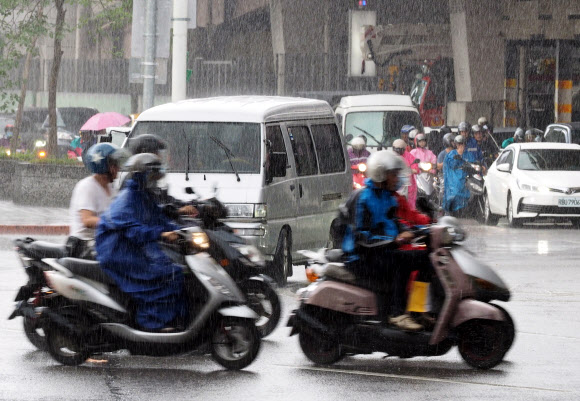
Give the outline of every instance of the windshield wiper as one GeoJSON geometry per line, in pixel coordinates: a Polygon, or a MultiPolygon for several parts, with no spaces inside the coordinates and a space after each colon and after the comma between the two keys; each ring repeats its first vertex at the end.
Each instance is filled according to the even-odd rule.
{"type": "Polygon", "coordinates": [[[382,142],[379,141],[373,136],[368,132],[365,130],[357,126],[354,126],[354,128],[355,128],[363,132],[363,133],[371,138],[377,142],[377,144],[382,146],[382,142]]]}
{"type": "Polygon", "coordinates": [[[209,137],[219,146],[223,149],[227,157],[233,172],[234,172],[237,178],[237,181],[240,182],[240,178],[238,173],[234,167],[232,162],[231,157],[236,157],[230,149],[218,139],[211,135],[209,137]]]}
{"type": "Polygon", "coordinates": [[[185,180],[188,181],[189,181],[189,177],[190,161],[190,145],[188,142],[187,151],[187,162],[185,176],[185,180]]]}

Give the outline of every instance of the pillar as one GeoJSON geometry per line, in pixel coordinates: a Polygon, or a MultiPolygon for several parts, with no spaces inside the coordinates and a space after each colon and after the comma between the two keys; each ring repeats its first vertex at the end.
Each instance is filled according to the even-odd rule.
{"type": "Polygon", "coordinates": [[[504,112],[503,125],[506,127],[512,127],[518,125],[518,87],[517,83],[519,62],[518,57],[518,47],[512,43],[506,43],[505,64],[504,100],[504,112]]]}
{"type": "Polygon", "coordinates": [[[555,122],[572,122],[572,88],[573,84],[572,77],[572,66],[573,62],[572,55],[573,47],[571,41],[559,40],[557,44],[556,57],[556,67],[555,98],[555,122]]]}

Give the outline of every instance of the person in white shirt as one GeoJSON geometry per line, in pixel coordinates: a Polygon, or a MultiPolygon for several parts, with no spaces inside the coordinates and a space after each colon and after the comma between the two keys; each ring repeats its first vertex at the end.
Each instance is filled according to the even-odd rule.
{"type": "Polygon", "coordinates": [[[109,143],[101,143],[92,146],[87,152],[84,165],[94,174],[78,182],[73,190],[69,208],[70,226],[68,246],[72,257],[85,257],[87,242],[91,249],[95,236],[95,229],[99,221],[99,215],[108,208],[115,193],[112,184],[128,155],[127,151],[109,143]],[[79,244],[86,245],[79,248],[79,244]]]}

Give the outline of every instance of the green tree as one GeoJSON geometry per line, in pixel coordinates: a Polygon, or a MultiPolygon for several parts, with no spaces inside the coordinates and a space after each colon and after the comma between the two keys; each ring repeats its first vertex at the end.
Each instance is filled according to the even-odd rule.
{"type": "Polygon", "coordinates": [[[62,41],[65,34],[88,24],[96,27],[96,34],[115,36],[131,20],[132,0],[0,0],[0,56],[0,110],[12,109],[17,102],[18,108],[13,145],[18,139],[23,106],[26,94],[30,62],[36,51],[36,43],[39,38],[48,36],[53,39],[53,61],[49,79],[48,98],[49,122],[48,153],[53,155],[57,153],[57,135],[56,104],[58,79],[62,57],[62,41]],[[90,16],[71,26],[65,22],[66,6],[75,4],[92,9],[90,16]],[[51,10],[56,11],[56,19],[49,20],[46,13],[51,10]],[[19,85],[21,90],[19,96],[9,92],[19,85]],[[23,58],[25,63],[20,69],[23,58]]]}

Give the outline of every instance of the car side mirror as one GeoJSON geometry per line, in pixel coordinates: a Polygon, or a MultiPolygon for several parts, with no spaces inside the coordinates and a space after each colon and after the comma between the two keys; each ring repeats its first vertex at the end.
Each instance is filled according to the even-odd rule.
{"type": "Polygon", "coordinates": [[[345,141],[348,142],[349,142],[353,139],[353,135],[351,134],[347,134],[345,137],[345,141]]]}
{"type": "Polygon", "coordinates": [[[509,163],[503,163],[498,165],[497,166],[497,170],[501,172],[505,172],[509,173],[510,171],[510,167],[509,163]]]}

